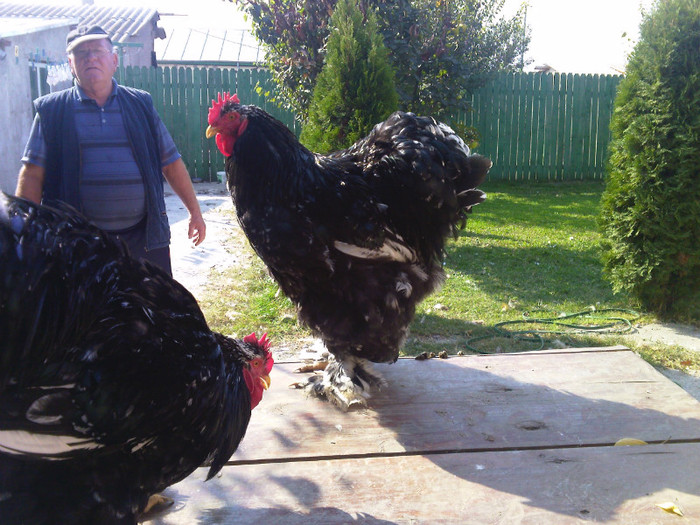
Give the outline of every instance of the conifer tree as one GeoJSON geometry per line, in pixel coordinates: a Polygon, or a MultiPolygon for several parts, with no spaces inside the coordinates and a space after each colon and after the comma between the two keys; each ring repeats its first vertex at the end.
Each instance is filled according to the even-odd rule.
{"type": "Polygon", "coordinates": [[[309,108],[309,116],[301,135],[301,141],[314,152],[326,153],[347,147],[367,134],[375,124],[383,120],[398,107],[398,98],[394,83],[394,75],[388,60],[387,52],[378,29],[376,15],[369,9],[365,18],[354,0],[339,0],[330,22],[330,30],[323,69],[319,73],[309,108]]]}
{"type": "Polygon", "coordinates": [[[606,188],[602,199],[600,220],[604,239],[603,249],[604,271],[616,290],[625,290],[640,301],[642,305],[664,317],[693,322],[700,322],[700,3],[696,0],[665,0],[656,2],[653,11],[645,16],[640,29],[640,39],[628,62],[626,76],[620,83],[611,125],[612,135],[606,188]]]}

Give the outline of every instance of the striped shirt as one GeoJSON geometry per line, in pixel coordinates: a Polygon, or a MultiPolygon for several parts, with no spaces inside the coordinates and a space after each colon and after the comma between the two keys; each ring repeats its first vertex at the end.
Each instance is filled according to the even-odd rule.
{"type": "MultiPolygon", "coordinates": [[[[145,216],[145,187],[130,145],[115,92],[117,83],[113,79],[113,91],[102,109],[78,87],[79,96],[74,109],[80,147],[80,199],[83,213],[99,227],[107,231],[124,231],[139,223],[145,216]]],[[[22,160],[42,167],[46,166],[46,144],[41,128],[41,121],[37,112],[22,160]]],[[[154,110],[154,118],[158,125],[158,142],[161,154],[161,166],[166,166],[178,159],[180,155],[171,136],[154,110]]]]}

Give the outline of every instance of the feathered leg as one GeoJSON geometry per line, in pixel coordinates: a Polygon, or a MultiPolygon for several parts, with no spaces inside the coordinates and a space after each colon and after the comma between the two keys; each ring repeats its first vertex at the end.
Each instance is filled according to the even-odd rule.
{"type": "Polygon", "coordinates": [[[349,356],[341,359],[331,355],[323,374],[311,376],[306,384],[301,385],[309,394],[329,400],[344,410],[356,407],[366,407],[368,399],[373,391],[379,390],[386,385],[386,381],[373,367],[371,362],[365,359],[349,356]]]}

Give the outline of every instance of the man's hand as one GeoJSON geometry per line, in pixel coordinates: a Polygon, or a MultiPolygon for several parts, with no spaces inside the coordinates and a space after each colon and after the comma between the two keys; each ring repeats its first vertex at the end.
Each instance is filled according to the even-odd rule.
{"type": "Polygon", "coordinates": [[[188,237],[193,240],[195,247],[205,240],[206,234],[206,226],[202,216],[200,207],[188,172],[182,159],[179,159],[163,168],[163,173],[170,186],[179,197],[189,212],[190,216],[189,220],[188,237]]]}
{"type": "Polygon", "coordinates": [[[194,245],[197,246],[202,242],[203,242],[206,236],[206,225],[201,214],[196,217],[190,215],[189,222],[188,237],[193,240],[194,245]]]}

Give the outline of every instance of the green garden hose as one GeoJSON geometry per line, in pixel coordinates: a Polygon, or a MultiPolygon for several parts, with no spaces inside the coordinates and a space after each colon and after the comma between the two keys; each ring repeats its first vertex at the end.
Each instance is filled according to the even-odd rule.
{"type": "Polygon", "coordinates": [[[503,321],[494,325],[492,329],[495,333],[469,338],[464,345],[471,351],[482,354],[489,354],[494,353],[476,348],[471,344],[477,341],[502,337],[520,341],[525,341],[538,344],[538,348],[534,348],[535,351],[544,349],[545,339],[542,335],[565,335],[590,333],[603,334],[615,334],[625,333],[633,330],[632,323],[640,317],[638,313],[633,310],[612,308],[593,309],[552,318],[527,318],[520,320],[503,321]],[[562,329],[542,329],[512,330],[502,329],[505,325],[532,324],[553,325],[562,329]],[[585,318],[592,320],[602,320],[601,324],[574,324],[566,321],[575,318],[585,318]],[[632,316],[631,318],[614,316],[600,315],[611,312],[622,313],[632,316]]]}

